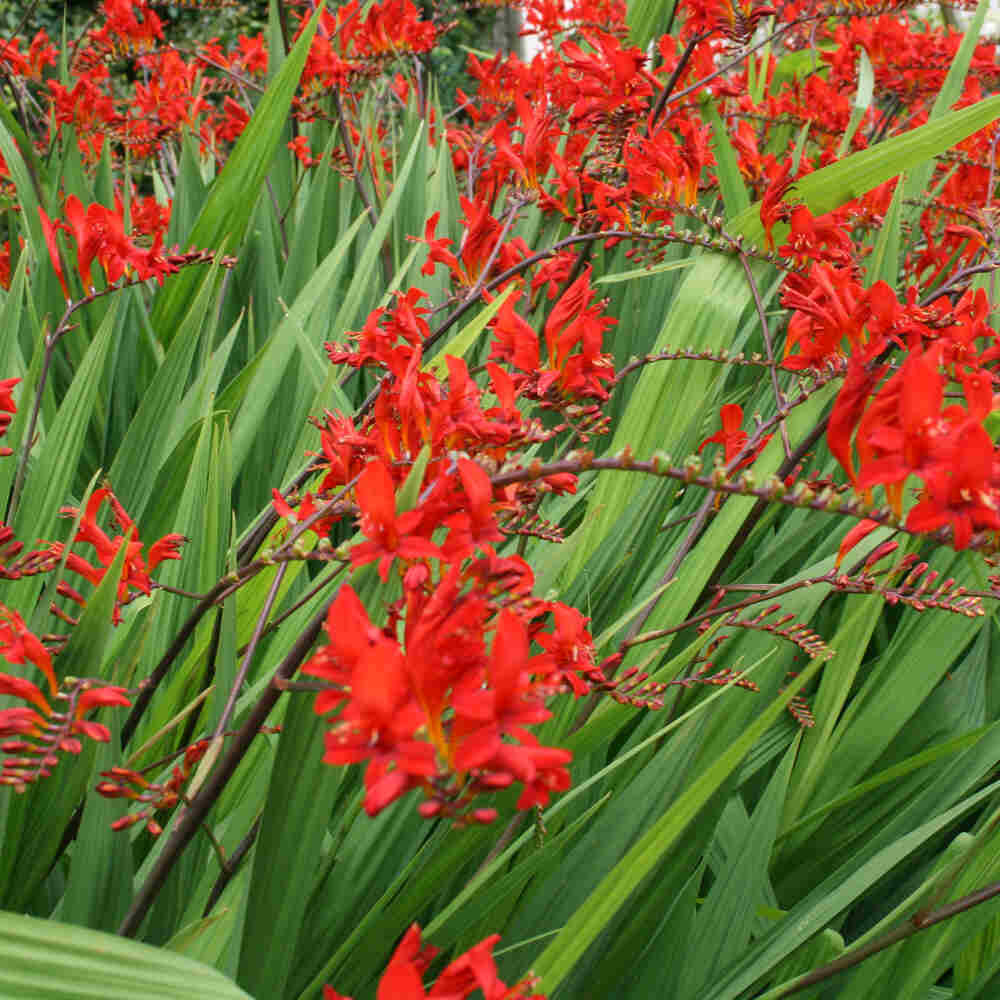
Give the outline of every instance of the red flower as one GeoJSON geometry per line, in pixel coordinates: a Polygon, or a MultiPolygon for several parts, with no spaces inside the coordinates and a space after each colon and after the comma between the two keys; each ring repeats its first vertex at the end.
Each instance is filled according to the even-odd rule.
{"type": "MultiPolygon", "coordinates": [[[[543,995],[530,993],[532,982],[529,978],[509,987],[499,978],[492,952],[500,939],[500,935],[492,935],[475,945],[448,965],[440,974],[428,992],[423,985],[423,977],[438,952],[433,946],[422,943],[420,926],[414,923],[401,939],[380,980],[375,1000],[466,1000],[474,995],[487,1000],[545,1000],[543,995]]],[[[352,1000],[328,986],[324,986],[323,1000],[352,1000]]]]}
{"type": "Polygon", "coordinates": [[[417,511],[411,511],[397,517],[394,483],[387,467],[379,460],[368,465],[358,480],[355,490],[358,505],[361,510],[360,529],[370,539],[351,548],[351,561],[354,568],[378,559],[380,576],[384,582],[388,580],[389,569],[394,559],[408,560],[443,557],[440,549],[425,538],[412,534],[422,521],[422,515],[417,511]]]}
{"type": "Polygon", "coordinates": [[[52,266],[63,290],[64,298],[68,301],[71,297],[69,293],[62,267],[57,238],[58,231],[61,226],[60,222],[53,222],[41,206],[39,206],[39,214],[44,237],[52,266]]]}
{"type": "MultiPolygon", "coordinates": [[[[99,584],[124,543],[127,549],[112,620],[117,626],[121,621],[121,607],[133,598],[132,588],[148,595],[151,591],[152,581],[150,574],[161,561],[180,559],[179,547],[187,540],[179,534],[168,534],[150,546],[145,560],[142,553],[144,546],[138,538],[137,527],[109,488],[105,487],[93,493],[81,518],[76,536],[71,544],[86,543],[93,547],[99,565],[95,566],[72,550],[66,556],[66,568],[82,576],[95,586],[99,584]],[[98,512],[105,501],[109,503],[121,534],[112,539],[97,523],[98,512]]],[[[87,601],[63,580],[57,591],[84,607],[87,601]]],[[[66,548],[62,543],[52,543],[47,551],[55,558],[61,558],[66,548]]],[[[76,508],[66,507],[60,512],[74,518],[79,512],[76,508]]]]}
{"type": "Polygon", "coordinates": [[[33,708],[22,706],[0,711],[0,738],[15,737],[0,744],[3,752],[16,755],[4,759],[0,771],[0,785],[9,785],[20,791],[34,781],[48,776],[59,761],[59,752],[80,753],[82,748],[78,735],[100,742],[109,742],[111,733],[105,725],[88,720],[84,717],[97,706],[130,706],[125,689],[86,680],[67,681],[60,687],[53,671],[50,654],[41,642],[25,625],[20,615],[0,605],[0,655],[13,664],[32,663],[47,679],[49,698],[31,679],[0,672],[0,695],[17,698],[29,703],[33,708]],[[69,702],[69,710],[54,711],[51,702],[57,698],[69,702]]]}
{"type": "MultiPolygon", "coordinates": [[[[731,464],[744,448],[749,438],[746,432],[742,430],[743,412],[742,407],[737,404],[727,404],[720,407],[721,430],[703,440],[698,448],[699,454],[709,442],[722,444],[724,448],[724,459],[727,466],[731,464]]],[[[766,435],[754,450],[729,471],[733,472],[752,464],[771,438],[771,435],[766,435]]]]}
{"type": "Polygon", "coordinates": [[[856,483],[851,444],[853,434],[868,404],[872,391],[887,369],[883,366],[870,370],[861,357],[852,354],[848,361],[848,373],[833,406],[827,427],[827,441],[829,449],[845,471],[851,483],[856,483]]]}
{"type": "Polygon", "coordinates": [[[790,176],[793,166],[792,161],[788,160],[771,182],[765,192],[761,201],[759,212],[761,223],[764,229],[766,243],[769,250],[774,251],[775,245],[773,234],[773,228],[776,223],[787,219],[790,212],[789,206],[784,202],[784,198],[795,182],[790,176]]]}
{"type": "Polygon", "coordinates": [[[908,514],[906,526],[909,530],[925,532],[950,524],[953,532],[953,544],[956,549],[967,548],[974,530],[1000,530],[997,492],[991,484],[994,454],[993,442],[984,428],[976,424],[968,424],[957,435],[951,461],[928,470],[924,476],[926,486],[923,499],[908,514]]]}

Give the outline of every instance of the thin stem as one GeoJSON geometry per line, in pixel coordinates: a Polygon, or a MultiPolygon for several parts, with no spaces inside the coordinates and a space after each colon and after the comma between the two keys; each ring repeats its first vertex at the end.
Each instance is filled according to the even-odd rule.
{"type": "MultiPolygon", "coordinates": [[[[711,33],[707,32],[695,36],[687,44],[676,66],[664,86],[650,115],[648,123],[648,132],[652,132],[656,122],[664,110],[670,95],[684,71],[697,45],[709,37],[711,33]]],[[[681,0],[675,0],[674,10],[678,5],[681,0]]]]}
{"type": "Polygon", "coordinates": [[[674,104],[740,64],[751,54],[769,44],[801,24],[811,20],[817,20],[825,15],[808,15],[790,22],[778,29],[756,44],[748,47],[741,52],[740,56],[719,67],[713,72],[668,100],[664,102],[664,107],[674,104]]]}
{"type": "MultiPolygon", "coordinates": [[[[763,302],[745,254],[740,253],[739,258],[751,289],[761,326],[762,335],[777,409],[781,410],[784,404],[784,396],[778,382],[772,339],[770,333],[763,302]]],[[[784,420],[778,424],[781,436],[786,458],[790,457],[792,449],[784,420]]]]}
{"type": "MultiPolygon", "coordinates": [[[[702,603],[708,594],[717,584],[769,506],[768,501],[764,499],[759,499],[743,522],[716,566],[694,606],[702,603]]],[[[783,480],[790,475],[810,450],[822,437],[827,430],[828,416],[818,421],[805,438],[779,468],[776,475],[779,480],[783,480]]]]}
{"type": "MultiPolygon", "coordinates": [[[[269,622],[261,634],[261,638],[276,630],[285,620],[327,586],[346,568],[347,562],[335,568],[328,576],[321,577],[319,581],[303,595],[301,599],[288,608],[288,610],[279,615],[269,622]]],[[[240,655],[246,650],[245,646],[239,650],[240,655]]]]}
{"type": "Polygon", "coordinates": [[[259,833],[262,819],[262,813],[257,816],[248,832],[235,848],[213,886],[203,911],[203,918],[208,916],[220,898],[225,889],[238,872],[240,865],[254,843],[259,833]]]}
{"type": "Polygon", "coordinates": [[[822,583],[834,583],[836,576],[833,572],[779,586],[773,586],[764,593],[760,593],[733,604],[714,608],[691,617],[676,625],[632,636],[623,641],[619,647],[621,651],[643,644],[661,639],[715,618],[732,613],[765,601],[769,602],[776,598],[795,591],[822,583]]]}
{"type": "Polygon", "coordinates": [[[856,966],[868,958],[926,929],[1000,896],[1000,882],[999,880],[928,913],[915,913],[904,923],[881,936],[854,950],[846,953],[829,963],[799,977],[769,996],[769,1000],[781,1000],[856,966]]]}
{"type": "Polygon", "coordinates": [[[242,663],[233,682],[224,707],[212,736],[213,741],[218,739],[226,728],[235,709],[238,696],[248,672],[250,664],[288,568],[289,563],[285,562],[278,569],[259,615],[242,663]]]}
{"type": "MultiPolygon", "coordinates": [[[[150,675],[145,680],[122,729],[121,744],[123,748],[127,745],[159,685],[195,630],[204,615],[215,605],[217,601],[233,584],[233,576],[229,575],[220,580],[202,599],[192,611],[150,675]]],[[[244,577],[248,579],[254,573],[246,572],[244,577]]]]}

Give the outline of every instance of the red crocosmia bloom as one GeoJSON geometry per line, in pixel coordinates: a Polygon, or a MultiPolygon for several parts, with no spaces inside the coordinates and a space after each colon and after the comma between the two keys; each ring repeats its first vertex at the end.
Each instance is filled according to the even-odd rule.
{"type": "Polygon", "coordinates": [[[953,532],[953,544],[956,549],[966,549],[975,530],[1000,530],[1000,517],[997,512],[999,498],[991,482],[994,458],[993,442],[984,427],[970,422],[957,433],[951,461],[928,469],[924,474],[925,488],[922,500],[908,513],[906,529],[922,532],[932,531],[949,524],[953,532]]]}
{"type": "Polygon", "coordinates": [[[479,685],[485,658],[484,628],[491,613],[487,601],[474,590],[463,594],[464,579],[459,567],[455,564],[433,590],[413,586],[407,591],[405,628],[406,666],[412,691],[424,712],[424,725],[441,761],[450,768],[453,763],[453,736],[448,732],[445,717],[451,691],[468,684],[479,685]]]}
{"type": "Polygon", "coordinates": [[[851,444],[852,437],[866,407],[873,389],[886,371],[886,365],[869,370],[862,357],[852,354],[848,360],[848,372],[832,409],[827,428],[827,441],[830,451],[844,470],[852,484],[856,484],[856,475],[854,467],[851,444]]]}
{"type": "Polygon", "coordinates": [[[364,807],[371,816],[435,772],[434,747],[413,737],[424,721],[424,714],[412,694],[405,660],[397,642],[371,624],[366,611],[353,589],[344,585],[331,606],[324,628],[330,641],[303,666],[303,672],[331,682],[331,690],[319,693],[315,708],[322,715],[343,704],[344,708],[326,737],[325,762],[337,765],[369,762],[365,772],[366,793],[364,807]]]}
{"type": "Polygon", "coordinates": [[[383,461],[374,461],[368,465],[357,481],[355,492],[358,505],[361,510],[360,529],[370,539],[351,548],[351,565],[356,567],[378,560],[378,572],[384,583],[388,578],[389,569],[394,559],[408,560],[430,558],[443,558],[440,549],[425,538],[412,534],[423,519],[420,511],[411,511],[397,517],[395,506],[395,489],[391,475],[383,461]]]}
{"type": "MultiPolygon", "coordinates": [[[[401,939],[380,980],[375,1000],[469,1000],[474,996],[489,1000],[545,1000],[544,995],[531,993],[532,979],[527,979],[510,986],[500,980],[492,953],[500,939],[500,935],[492,935],[474,946],[445,967],[428,991],[424,989],[423,978],[439,950],[430,945],[422,943],[420,926],[413,924],[401,939]]],[[[323,1000],[352,1000],[327,985],[324,989],[323,1000]]]]}
{"type": "Polygon", "coordinates": [[[302,667],[303,672],[330,682],[335,688],[318,694],[315,706],[316,713],[322,715],[334,710],[347,698],[351,678],[355,669],[363,656],[387,636],[370,621],[366,610],[353,588],[346,585],[341,587],[328,613],[325,628],[328,638],[328,644],[320,648],[302,667]]]}
{"type": "Polygon", "coordinates": [[[29,703],[34,708],[22,707],[0,710],[0,738],[16,737],[2,744],[4,752],[20,755],[5,758],[0,765],[0,784],[22,790],[30,783],[50,775],[60,752],[79,753],[82,748],[78,734],[102,743],[110,741],[110,732],[105,725],[85,719],[86,715],[97,706],[131,705],[124,688],[95,685],[90,681],[75,681],[62,695],[53,672],[50,655],[37,637],[28,630],[17,613],[0,605],[0,653],[8,662],[16,664],[31,663],[46,677],[50,697],[70,698],[73,712],[55,712],[49,699],[35,683],[21,676],[0,672],[0,696],[14,697],[29,703]]]}
{"type": "Polygon", "coordinates": [[[787,276],[782,294],[782,304],[796,311],[790,318],[783,367],[794,371],[820,366],[830,358],[843,352],[842,342],[846,336],[853,349],[865,344],[865,325],[871,314],[868,292],[851,276],[850,269],[815,263],[807,276],[792,272],[787,276]],[[798,354],[792,354],[794,348],[798,348],[798,354]]]}
{"type": "Polygon", "coordinates": [[[49,652],[39,639],[27,627],[19,613],[0,605],[0,654],[9,662],[15,664],[31,663],[42,672],[48,682],[50,693],[54,698],[58,688],[49,652]]]}
{"type": "Polygon", "coordinates": [[[366,792],[363,804],[368,815],[373,816],[399,797],[434,775],[436,767],[433,748],[429,743],[412,738],[423,720],[423,714],[411,695],[402,652],[393,640],[385,638],[363,653],[351,674],[350,697],[336,724],[326,735],[324,762],[336,765],[353,764],[368,761],[364,777],[366,792]]]}
{"type": "Polygon", "coordinates": [[[459,459],[458,472],[466,498],[463,509],[448,519],[449,534],[444,550],[450,560],[458,560],[470,554],[479,545],[490,542],[501,541],[504,537],[496,522],[492,486],[486,473],[480,465],[467,459],[459,459]]]}
{"type": "Polygon", "coordinates": [[[846,266],[851,263],[853,249],[850,237],[841,223],[830,218],[815,218],[806,205],[795,205],[790,212],[790,230],[786,244],[778,248],[778,252],[782,257],[791,258],[802,264],[821,261],[840,266],[846,266]]]}
{"type": "Polygon", "coordinates": [[[581,675],[595,670],[593,655],[593,640],[586,628],[589,619],[576,609],[558,602],[551,607],[555,625],[553,633],[537,632],[532,637],[546,651],[551,662],[552,675],[557,682],[568,684],[577,698],[589,692],[590,686],[581,675]]]}
{"type": "MultiPolygon", "coordinates": [[[[276,487],[272,492],[272,505],[277,513],[293,526],[308,520],[322,509],[323,503],[317,504],[311,492],[307,492],[305,497],[301,499],[297,508],[291,507],[276,487]]],[[[334,525],[341,518],[336,514],[331,514],[318,519],[307,529],[320,538],[328,537],[334,525]]]]}
{"type": "Polygon", "coordinates": [[[521,292],[512,292],[504,302],[491,324],[494,336],[490,355],[492,359],[507,361],[522,372],[532,373],[537,371],[540,363],[540,351],[538,333],[515,311],[515,306],[521,297],[521,292]]]}
{"type": "Polygon", "coordinates": [[[464,280],[464,275],[461,270],[458,258],[446,248],[455,242],[447,237],[435,238],[436,228],[440,218],[440,212],[436,212],[427,221],[425,228],[424,241],[428,246],[428,258],[421,269],[421,273],[426,276],[434,274],[438,263],[444,264],[460,281],[464,280]]]}
{"type": "Polygon", "coordinates": [[[863,519],[853,526],[846,534],[839,547],[835,563],[835,567],[839,570],[841,564],[846,554],[873,531],[880,526],[880,522],[867,519],[863,519]]]}
{"type": "Polygon", "coordinates": [[[488,787],[504,787],[516,780],[524,786],[517,803],[518,810],[547,803],[550,791],[568,788],[571,780],[566,765],[573,759],[570,751],[544,746],[523,726],[537,724],[551,716],[543,703],[542,691],[531,682],[530,674],[544,668],[543,658],[529,656],[529,639],[523,621],[510,610],[501,612],[487,673],[488,686],[483,689],[464,689],[453,694],[452,702],[456,715],[452,736],[457,746],[453,765],[458,769],[485,772],[480,780],[488,787]]]}
{"type": "MultiPolygon", "coordinates": [[[[88,213],[75,195],[71,195],[65,203],[64,212],[69,224],[69,230],[73,235],[77,245],[77,261],[80,274],[85,291],[93,286],[91,267],[92,263],[98,256],[103,244],[104,233],[96,225],[92,225],[88,213]]],[[[97,222],[96,213],[93,217],[93,222],[97,222]]]]}
{"type": "Polygon", "coordinates": [[[64,297],[67,301],[71,298],[63,271],[57,237],[58,230],[62,225],[58,222],[53,222],[41,206],[39,206],[39,214],[44,237],[52,265],[63,291],[64,297]]]}
{"type": "MultiPolygon", "coordinates": [[[[904,482],[912,474],[924,475],[933,465],[946,460],[954,427],[941,411],[944,391],[944,379],[939,370],[940,349],[933,348],[924,354],[911,354],[894,377],[888,381],[877,399],[861,419],[857,445],[863,462],[856,481],[857,488],[865,490],[876,484],[885,484],[887,497],[897,514],[901,514],[904,482]]],[[[958,407],[956,415],[966,416],[965,411],[958,407]]]]}
{"type": "Polygon", "coordinates": [[[13,414],[17,412],[17,407],[12,395],[12,391],[15,386],[20,383],[21,377],[9,378],[11,379],[0,380],[0,411],[13,414]]]}
{"type": "Polygon", "coordinates": [[[519,92],[515,96],[515,102],[523,133],[523,141],[516,148],[512,145],[508,126],[505,120],[501,119],[493,130],[492,137],[497,153],[497,163],[505,165],[513,171],[524,186],[534,190],[540,190],[540,180],[548,170],[552,149],[559,136],[558,130],[553,130],[554,119],[544,111],[537,113],[533,102],[527,100],[524,94],[519,92]]]}
{"type": "Polygon", "coordinates": [[[27,679],[12,675],[0,673],[0,694],[21,699],[35,705],[46,715],[51,714],[52,708],[37,685],[27,679]]]}
{"type": "Polygon", "coordinates": [[[91,264],[95,258],[102,264],[109,285],[122,278],[138,250],[124,234],[124,224],[121,214],[95,202],[85,210],[77,197],[72,195],[66,201],[65,214],[78,247],[78,266],[85,290],[92,287],[91,264]]]}
{"type": "Polygon", "coordinates": [[[762,198],[759,211],[761,223],[764,229],[766,243],[769,250],[774,251],[775,245],[773,234],[773,227],[777,222],[786,220],[789,216],[790,208],[784,201],[786,195],[796,182],[790,176],[793,166],[792,161],[788,160],[778,173],[771,181],[762,198]]]}
{"type": "Polygon", "coordinates": [[[638,47],[625,48],[619,39],[603,32],[584,32],[583,36],[590,49],[586,52],[575,43],[567,41],[562,45],[560,54],[567,71],[554,82],[563,89],[558,98],[564,103],[572,103],[571,125],[575,128],[594,124],[607,117],[629,110],[636,112],[644,111],[653,92],[653,79],[643,68],[647,58],[646,53],[638,47]]]}
{"type": "MultiPolygon", "coordinates": [[[[84,543],[93,546],[99,565],[95,566],[71,549],[66,558],[66,568],[82,576],[95,586],[99,584],[124,543],[127,549],[112,620],[117,626],[121,621],[121,607],[132,598],[131,587],[147,595],[151,593],[152,581],[150,574],[162,561],[180,558],[180,546],[187,540],[177,533],[164,536],[151,546],[145,558],[143,554],[144,544],[139,540],[137,527],[108,487],[94,491],[81,518],[77,532],[72,544],[84,543]],[[106,500],[111,506],[114,518],[122,533],[112,539],[97,523],[98,511],[106,500]]],[[[63,580],[58,589],[59,593],[70,598],[83,606],[87,601],[63,580]]],[[[56,558],[62,558],[66,547],[61,543],[52,543],[47,551],[56,558]]],[[[76,508],[66,507],[61,510],[64,515],[76,517],[79,512],[76,508]]]]}
{"type": "Polygon", "coordinates": [[[539,375],[537,390],[543,396],[551,385],[558,385],[563,395],[573,398],[592,396],[604,400],[608,394],[602,383],[610,380],[615,374],[610,356],[602,353],[604,331],[618,321],[602,314],[604,302],[593,303],[595,292],[590,283],[591,269],[589,265],[581,275],[561,296],[547,319],[544,332],[548,353],[547,369],[539,375]]]}
{"type": "MultiPolygon", "coordinates": [[[[737,404],[726,404],[720,408],[721,429],[701,442],[698,449],[699,454],[708,443],[722,444],[724,448],[724,459],[727,466],[735,460],[748,442],[748,434],[742,430],[743,412],[742,407],[737,404]]],[[[771,435],[767,435],[752,453],[739,462],[731,471],[743,468],[753,463],[770,439],[771,435]]]]}
{"type": "Polygon", "coordinates": [[[132,704],[127,695],[127,689],[116,686],[105,686],[101,687],[89,687],[81,693],[77,701],[76,708],[74,714],[75,718],[80,719],[95,707],[115,706],[128,707],[132,704]]]}

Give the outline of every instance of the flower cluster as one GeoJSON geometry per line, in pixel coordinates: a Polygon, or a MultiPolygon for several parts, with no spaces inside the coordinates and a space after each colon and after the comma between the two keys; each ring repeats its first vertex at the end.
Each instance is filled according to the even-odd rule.
{"type": "Polygon", "coordinates": [[[86,716],[98,706],[127,706],[131,704],[123,688],[98,682],[66,677],[60,685],[56,678],[49,650],[28,628],[17,612],[0,604],[0,654],[11,664],[20,665],[30,663],[43,675],[47,685],[47,694],[31,680],[14,674],[0,673],[0,694],[23,700],[26,705],[0,710],[0,751],[14,755],[4,758],[0,773],[0,783],[21,792],[34,781],[49,776],[58,763],[60,753],[80,754],[82,747],[80,736],[107,743],[111,734],[105,725],[88,720],[86,716]],[[64,710],[57,710],[52,704],[57,701],[65,704],[64,710]]]}
{"type": "MultiPolygon", "coordinates": [[[[461,1000],[475,996],[482,996],[484,1000],[544,1000],[544,996],[533,992],[530,977],[510,987],[499,978],[492,952],[501,937],[492,934],[447,965],[428,990],[424,988],[423,979],[438,950],[432,946],[422,943],[420,927],[414,923],[401,939],[379,982],[376,1000],[461,1000]]],[[[326,985],[322,1000],[352,1000],[326,985]]]]}
{"type": "Polygon", "coordinates": [[[526,421],[515,404],[518,389],[502,367],[489,364],[489,382],[499,405],[483,407],[483,395],[460,358],[447,357],[447,383],[420,364],[429,332],[418,295],[401,296],[392,310],[375,310],[353,346],[327,345],[331,361],[382,370],[383,386],[370,416],[356,429],[343,415],[327,414],[318,495],[306,494],[293,509],[288,499],[276,495],[275,508],[292,526],[308,521],[319,535],[347,514],[334,491],[352,490],[362,539],[347,547],[347,558],[355,569],[374,563],[383,582],[393,575],[402,585],[402,596],[388,606],[386,619],[374,621],[352,585],[342,585],[325,623],[328,642],[302,668],[330,686],[317,698],[317,712],[333,713],[324,759],[334,764],[367,762],[365,809],[372,815],[412,788],[423,790],[422,814],[485,822],[496,816],[495,809],[477,806],[478,797],[519,782],[519,809],[547,802],[550,792],[568,787],[570,753],[542,745],[529,729],[551,717],[545,700],[559,691],[587,692],[602,677],[594,662],[587,620],[570,606],[534,598],[532,569],[518,555],[498,556],[496,548],[530,511],[542,491],[574,490],[574,477],[554,476],[500,490],[493,487],[488,473],[517,458],[518,450],[549,437],[536,422],[526,421]]]}
{"type": "MultiPolygon", "coordinates": [[[[60,510],[63,515],[80,519],[72,544],[90,545],[98,562],[96,566],[71,548],[61,543],[51,543],[46,552],[54,564],[64,558],[66,568],[97,587],[124,544],[126,551],[113,616],[114,624],[121,622],[121,609],[139,593],[150,595],[152,582],[150,574],[162,561],[180,559],[180,547],[186,539],[177,533],[165,535],[150,546],[147,553],[143,554],[144,544],[139,540],[137,527],[109,488],[95,490],[82,514],[77,508],[65,507],[60,510]],[[112,538],[97,524],[98,512],[107,500],[119,533],[112,538]]],[[[82,606],[86,605],[85,598],[65,581],[59,581],[58,593],[82,606]]],[[[71,619],[53,605],[53,610],[72,623],[71,619]]]]}

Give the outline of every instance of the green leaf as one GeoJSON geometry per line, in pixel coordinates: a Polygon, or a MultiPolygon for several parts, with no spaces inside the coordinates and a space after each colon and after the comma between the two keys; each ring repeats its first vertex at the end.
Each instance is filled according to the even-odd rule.
{"type": "Polygon", "coordinates": [[[7,912],[0,912],[0,990],[5,996],[41,1000],[189,1000],[249,1000],[248,995],[216,970],[171,951],[155,948],[114,935],[7,912]]]}
{"type": "Polygon", "coordinates": [[[231,411],[238,409],[233,425],[233,473],[241,469],[257,437],[260,425],[273,414],[272,402],[286,367],[298,342],[296,330],[305,325],[323,297],[337,279],[349,248],[364,220],[364,215],[358,217],[330,252],[299,294],[275,332],[244,370],[239,380],[224,390],[219,399],[219,407],[231,411]]]}
{"type": "Polygon", "coordinates": [[[740,171],[737,157],[729,137],[729,131],[718,110],[716,102],[706,93],[700,103],[702,112],[712,127],[713,136],[711,145],[716,159],[716,167],[721,193],[727,216],[734,217],[747,208],[751,201],[740,171]]]}
{"type": "Polygon", "coordinates": [[[626,22],[629,28],[629,41],[635,45],[645,50],[654,39],[665,30],[667,25],[673,18],[673,12],[678,0],[628,0],[627,7],[626,22]]]}
{"type": "Polygon", "coordinates": [[[650,276],[664,272],[686,268],[692,266],[695,262],[695,258],[687,258],[682,260],[667,262],[647,267],[634,269],[628,271],[604,275],[594,281],[594,285],[622,282],[650,276]]]}
{"type": "Polygon", "coordinates": [[[382,208],[377,222],[356,265],[355,273],[331,328],[335,336],[352,327],[359,320],[358,313],[364,295],[371,291],[372,275],[378,273],[382,246],[388,235],[396,213],[400,207],[409,177],[421,147],[427,145],[422,123],[414,137],[404,162],[395,178],[392,192],[382,208]]]}
{"type": "MultiPolygon", "coordinates": [[[[794,190],[815,216],[825,214],[904,172],[911,172],[911,184],[916,174],[915,168],[1000,118],[1000,96],[994,96],[962,109],[946,113],[922,126],[861,151],[814,172],[796,182],[794,190]]],[[[760,202],[752,205],[731,222],[730,229],[743,235],[752,242],[763,245],[764,234],[759,215],[760,202]]],[[[776,242],[787,234],[787,228],[775,225],[776,242]]]]}
{"type": "Polygon", "coordinates": [[[213,287],[212,272],[203,272],[201,287],[192,296],[190,306],[155,375],[143,394],[140,404],[118,449],[109,472],[109,478],[119,498],[132,516],[138,521],[143,514],[154,486],[157,474],[172,450],[168,433],[186,387],[188,376],[205,320],[216,299],[213,287]]]}
{"type": "Polygon", "coordinates": [[[865,283],[869,287],[880,280],[885,281],[893,290],[897,286],[901,261],[900,256],[902,212],[904,193],[907,186],[905,174],[896,185],[889,208],[880,227],[870,262],[865,274],[865,283]]]}
{"type": "Polygon", "coordinates": [[[648,830],[577,911],[535,963],[535,971],[540,977],[542,990],[552,991],[556,988],[646,877],[650,875],[663,858],[764,732],[773,724],[789,702],[823,664],[818,658],[812,662],[757,718],[728,749],[715,760],[700,777],[684,790],[660,819],[648,830]]]}
{"type": "MultiPolygon", "coordinates": [[[[133,866],[132,849],[127,835],[110,827],[129,811],[130,800],[105,798],[90,788],[83,804],[83,816],[73,847],[67,883],[59,916],[63,921],[113,933],[127,911],[132,893],[133,866]]],[[[118,709],[105,709],[101,714],[102,721],[110,724],[111,740],[96,747],[94,771],[98,773],[120,764],[120,740],[117,722],[118,709]]]]}
{"type": "Polygon", "coordinates": [[[295,942],[299,937],[318,867],[321,846],[329,815],[345,770],[332,768],[322,760],[323,735],[328,723],[314,712],[311,696],[295,696],[287,707],[255,854],[244,925],[237,980],[258,997],[283,997],[295,956],[295,942]],[[281,948],[274,948],[275,940],[283,943],[281,948]]]}
{"type": "MultiPolygon", "coordinates": [[[[211,189],[185,242],[190,247],[217,250],[225,244],[238,253],[266,177],[280,145],[292,100],[298,85],[307,55],[325,6],[324,0],[311,19],[275,78],[268,88],[211,189]]],[[[169,278],[157,297],[151,319],[163,343],[171,342],[199,278],[196,268],[188,268],[169,278]]]]}
{"type": "MultiPolygon", "coordinates": [[[[753,919],[759,907],[774,898],[767,872],[792,767],[798,747],[796,742],[786,753],[740,836],[737,846],[727,858],[693,924],[678,981],[685,984],[685,991],[696,997],[710,984],[714,973],[736,960],[749,944],[754,930],[753,919]]],[[[737,797],[732,806],[745,814],[741,801],[737,797]]]]}
{"type": "Polygon", "coordinates": [[[874,93],[874,71],[865,47],[858,45],[858,86],[852,104],[851,117],[837,150],[837,158],[843,157],[849,148],[851,142],[872,102],[874,93]]]}
{"type": "Polygon", "coordinates": [[[833,873],[819,886],[788,911],[779,924],[761,939],[749,953],[715,982],[703,1000],[734,1000],[803,943],[824,928],[864,893],[929,840],[1000,790],[1000,782],[994,782],[887,845],[878,845],[833,873]]]}
{"type": "Polygon", "coordinates": [[[425,363],[424,370],[440,378],[447,377],[446,357],[464,358],[468,351],[503,305],[515,287],[510,285],[449,340],[432,359],[425,363]]]}
{"type": "MultiPolygon", "coordinates": [[[[50,538],[55,531],[60,508],[70,497],[89,421],[95,408],[115,325],[117,299],[112,304],[96,336],[90,344],[48,433],[36,447],[37,451],[29,470],[17,509],[11,519],[16,534],[22,538],[50,538]]],[[[8,584],[6,600],[14,606],[32,607],[41,585],[40,577],[33,577],[8,584]]]]}

